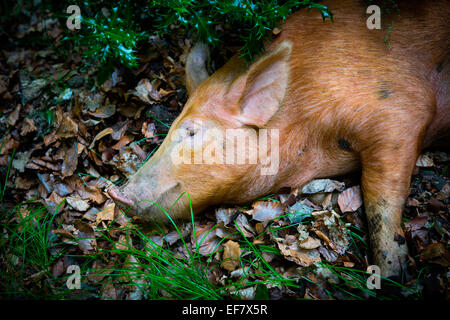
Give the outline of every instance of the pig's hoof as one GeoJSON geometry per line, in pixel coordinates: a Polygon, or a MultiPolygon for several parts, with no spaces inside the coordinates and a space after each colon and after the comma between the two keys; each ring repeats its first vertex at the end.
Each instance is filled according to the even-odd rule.
{"type": "Polygon", "coordinates": [[[398,280],[407,280],[408,276],[407,268],[408,262],[408,250],[406,245],[402,245],[394,249],[396,250],[384,251],[382,257],[379,256],[375,258],[375,264],[379,266],[381,270],[381,275],[384,277],[389,278],[398,282],[398,280]]]}

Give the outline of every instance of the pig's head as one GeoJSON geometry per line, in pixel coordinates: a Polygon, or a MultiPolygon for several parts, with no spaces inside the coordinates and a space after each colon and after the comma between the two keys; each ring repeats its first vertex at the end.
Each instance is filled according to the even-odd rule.
{"type": "MultiPolygon", "coordinates": [[[[254,164],[251,153],[259,152],[247,144],[244,152],[237,146],[230,151],[227,143],[233,136],[254,131],[259,138],[258,128],[270,128],[288,89],[289,67],[291,44],[284,41],[277,49],[263,56],[248,68],[241,59],[234,57],[223,67],[211,76],[188,86],[190,96],[181,114],[173,123],[167,136],[157,152],[121,188],[113,187],[108,190],[109,195],[129,215],[144,220],[167,221],[166,215],[161,207],[173,218],[189,217],[191,203],[194,214],[209,206],[224,203],[243,203],[270,192],[276,178],[276,174],[261,174],[262,163],[259,158],[254,164]],[[236,159],[243,154],[245,159],[244,164],[236,159]],[[234,161],[227,161],[227,152],[233,156],[234,161]],[[234,131],[229,129],[245,129],[234,131]]],[[[267,143],[267,155],[271,154],[271,143],[267,143]]],[[[188,74],[187,79],[199,78],[188,74]]],[[[267,136],[269,141],[273,136],[270,132],[267,136]]]]}

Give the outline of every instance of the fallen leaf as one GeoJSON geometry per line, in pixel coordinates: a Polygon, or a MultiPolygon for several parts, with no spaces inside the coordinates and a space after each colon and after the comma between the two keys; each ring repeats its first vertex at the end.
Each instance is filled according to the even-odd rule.
{"type": "Polygon", "coordinates": [[[63,177],[72,176],[77,167],[78,163],[78,154],[77,150],[78,150],[77,144],[78,144],[76,140],[75,140],[70,148],[66,151],[63,163],[61,167],[61,172],[63,177]]]}
{"type": "Polygon", "coordinates": [[[78,126],[75,122],[70,116],[66,115],[65,115],[62,120],[62,121],[55,134],[57,138],[68,138],[75,137],[78,133],[78,126]]]}
{"type": "Polygon", "coordinates": [[[232,208],[217,208],[215,212],[217,223],[223,222],[225,226],[229,225],[238,211],[236,209],[232,208]]]}
{"type": "Polygon", "coordinates": [[[312,194],[322,192],[332,192],[336,190],[339,191],[343,191],[345,187],[345,183],[327,179],[315,179],[317,180],[313,180],[303,187],[301,191],[304,194],[312,194]]]}
{"type": "Polygon", "coordinates": [[[192,233],[192,225],[193,224],[189,223],[183,226],[178,228],[178,230],[175,230],[169,233],[164,236],[165,240],[168,242],[169,246],[172,245],[182,238],[185,238],[192,233]]]}
{"type": "Polygon", "coordinates": [[[26,103],[40,96],[41,94],[42,89],[48,84],[47,80],[43,79],[38,79],[31,81],[27,80],[29,79],[24,79],[24,77],[20,76],[23,98],[23,102],[26,103]]]}
{"type": "Polygon", "coordinates": [[[294,262],[299,265],[305,267],[311,266],[320,261],[320,257],[319,253],[316,249],[308,250],[299,248],[297,239],[295,236],[291,236],[287,235],[286,239],[280,238],[274,238],[283,256],[288,260],[294,262]]]}
{"type": "Polygon", "coordinates": [[[342,213],[349,212],[353,212],[357,210],[361,207],[363,203],[362,199],[361,190],[359,186],[355,186],[345,190],[341,193],[339,194],[338,199],[338,203],[342,213]]]}
{"type": "Polygon", "coordinates": [[[445,200],[449,198],[450,198],[450,183],[446,183],[442,188],[437,195],[436,199],[439,200],[445,200]]]}
{"type": "Polygon", "coordinates": [[[236,291],[232,291],[229,293],[239,296],[241,299],[246,300],[252,300],[254,299],[256,294],[256,290],[255,287],[247,287],[249,288],[241,289],[236,291]]]}
{"type": "Polygon", "coordinates": [[[15,126],[19,118],[21,109],[21,105],[19,104],[18,104],[11,114],[8,117],[6,122],[11,126],[15,126]]]}
{"type": "Polygon", "coordinates": [[[313,237],[308,237],[308,238],[302,241],[299,241],[298,245],[300,249],[305,249],[309,250],[317,248],[322,245],[319,239],[311,238],[313,237]]]}
{"type": "Polygon", "coordinates": [[[8,154],[9,150],[11,150],[15,148],[17,149],[19,147],[20,143],[16,140],[10,137],[12,136],[8,135],[7,137],[2,139],[3,143],[2,148],[0,148],[0,155],[7,154],[8,154]]]}
{"type": "Polygon", "coordinates": [[[253,204],[253,209],[248,212],[251,215],[254,220],[263,222],[266,221],[272,220],[282,215],[283,214],[283,210],[280,203],[275,202],[271,201],[258,201],[254,203],[253,204]]]}
{"type": "Polygon", "coordinates": [[[113,284],[110,283],[106,283],[102,288],[102,292],[101,299],[104,300],[116,300],[118,297],[117,291],[113,284]]]}
{"type": "Polygon", "coordinates": [[[158,90],[158,88],[160,84],[160,80],[156,79],[151,82],[150,81],[149,79],[143,79],[141,80],[140,80],[136,88],[135,89],[134,95],[135,95],[144,102],[148,103],[149,104],[153,104],[158,101],[160,101],[163,96],[158,90]]]}
{"type": "Polygon", "coordinates": [[[91,115],[97,118],[104,119],[108,118],[114,115],[116,111],[116,106],[111,104],[109,104],[102,106],[94,111],[96,112],[87,112],[91,115]]]}
{"type": "Polygon", "coordinates": [[[97,217],[97,213],[100,211],[96,208],[94,207],[90,209],[83,215],[83,218],[93,222],[94,221],[96,221],[97,217]]]}
{"type": "Polygon", "coordinates": [[[292,206],[288,208],[288,213],[289,211],[288,218],[291,223],[299,223],[305,219],[306,218],[311,216],[311,214],[314,210],[313,208],[303,203],[303,201],[299,201],[292,206]]]}
{"type": "Polygon", "coordinates": [[[429,245],[421,252],[420,256],[420,260],[423,261],[443,256],[446,250],[445,247],[446,246],[442,243],[433,243],[429,245]]]}
{"type": "Polygon", "coordinates": [[[118,240],[114,245],[117,250],[126,250],[130,248],[131,246],[131,245],[128,240],[126,235],[122,234],[121,233],[118,240]]]}
{"type": "Polygon", "coordinates": [[[411,231],[415,231],[420,229],[424,227],[428,219],[428,217],[426,216],[418,216],[413,219],[409,221],[404,223],[406,230],[411,231]]]}
{"type": "Polygon", "coordinates": [[[329,262],[335,262],[338,258],[338,254],[333,251],[328,249],[323,246],[322,246],[317,249],[317,251],[318,249],[322,257],[329,262]]]}
{"type": "Polygon", "coordinates": [[[421,167],[432,167],[435,165],[432,157],[431,154],[427,153],[419,155],[419,156],[416,162],[416,166],[421,167]]]}
{"type": "Polygon", "coordinates": [[[144,122],[143,126],[141,131],[143,135],[147,138],[149,138],[155,136],[156,132],[156,128],[154,123],[150,122],[144,122]]]}
{"type": "Polygon", "coordinates": [[[244,214],[240,214],[236,217],[235,222],[239,229],[243,233],[245,237],[252,237],[254,236],[256,232],[254,228],[249,224],[248,220],[244,214]]]}
{"type": "Polygon", "coordinates": [[[217,251],[221,248],[220,242],[218,238],[216,233],[216,229],[214,228],[212,223],[209,223],[205,225],[197,224],[195,226],[195,238],[194,236],[194,232],[191,233],[191,242],[194,250],[197,250],[197,244],[198,246],[198,252],[202,255],[209,255],[217,251]]]}
{"type": "Polygon", "coordinates": [[[24,152],[18,152],[15,157],[15,158],[12,163],[12,166],[20,172],[23,173],[25,169],[25,166],[29,160],[30,156],[32,152],[31,151],[28,151],[24,152]]]}
{"type": "Polygon", "coordinates": [[[79,198],[75,197],[67,197],[66,200],[69,205],[75,210],[84,212],[85,211],[89,208],[89,204],[85,201],[79,198]]]}
{"type": "Polygon", "coordinates": [[[29,133],[33,132],[37,130],[37,128],[33,119],[27,118],[25,118],[22,126],[21,129],[20,135],[23,136],[27,135],[29,133]]]}
{"type": "Polygon", "coordinates": [[[101,221],[110,221],[114,220],[114,214],[115,204],[110,204],[112,205],[109,205],[99,212],[97,214],[96,221],[97,225],[100,224],[101,221]]]}
{"type": "Polygon", "coordinates": [[[128,144],[134,139],[126,135],[124,135],[118,142],[111,147],[111,148],[115,150],[119,150],[128,144]]]}
{"type": "Polygon", "coordinates": [[[229,240],[228,242],[224,244],[224,251],[222,260],[221,267],[229,271],[232,271],[236,269],[240,264],[241,249],[240,248],[239,243],[232,241],[234,240],[229,240]]]}
{"type": "Polygon", "coordinates": [[[106,136],[107,135],[112,134],[114,132],[112,128],[106,128],[97,134],[94,138],[92,142],[89,146],[88,148],[91,149],[94,147],[96,141],[106,136]]]}
{"type": "Polygon", "coordinates": [[[97,244],[96,239],[93,233],[86,233],[79,231],[77,235],[76,234],[76,239],[79,247],[85,255],[86,254],[90,254],[97,249],[97,244]]]}

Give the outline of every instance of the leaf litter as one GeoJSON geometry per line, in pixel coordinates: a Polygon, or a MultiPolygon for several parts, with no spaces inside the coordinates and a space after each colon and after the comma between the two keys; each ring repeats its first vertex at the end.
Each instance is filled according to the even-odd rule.
{"type": "MultiPolygon", "coordinates": [[[[114,205],[105,191],[110,186],[121,182],[137,171],[163,140],[172,121],[180,112],[187,98],[183,80],[186,53],[191,45],[189,40],[159,38],[152,34],[150,43],[157,44],[159,49],[142,58],[143,66],[131,73],[135,82],[124,81],[130,74],[116,68],[113,75],[100,89],[92,90],[86,86],[90,72],[70,69],[80,58],[76,52],[63,60],[50,53],[16,47],[1,51],[0,83],[2,147],[0,151],[0,162],[3,182],[10,163],[7,186],[3,200],[3,208],[9,210],[24,201],[59,209],[51,226],[51,232],[71,254],[95,256],[88,268],[89,282],[102,284],[97,294],[104,299],[141,299],[146,297],[139,284],[145,285],[145,279],[130,271],[140,258],[128,254],[120,266],[124,270],[120,281],[129,284],[122,289],[110,282],[102,282],[117,272],[110,269],[118,263],[118,258],[101,253],[111,244],[100,234],[106,232],[120,252],[132,245],[124,226],[134,226],[114,205]],[[75,74],[63,82],[64,88],[57,93],[58,103],[52,97],[50,84],[38,70],[50,64],[62,74],[75,74]],[[158,66],[158,74],[151,66],[158,66]]],[[[195,217],[194,224],[180,222],[178,230],[164,228],[149,235],[155,245],[170,250],[177,259],[184,260],[195,251],[202,257],[201,263],[209,266],[208,280],[219,286],[241,283],[232,293],[244,299],[254,299],[259,288],[250,282],[257,279],[264,281],[270,298],[349,299],[348,290],[356,290],[343,281],[348,275],[343,268],[365,271],[370,258],[362,195],[358,177],[349,176],[336,179],[316,179],[301,188],[271,196],[270,200],[258,200],[245,207],[232,206],[208,209],[206,213],[195,217]],[[295,280],[300,284],[297,289],[272,282],[272,275],[261,270],[269,266],[283,278],[295,280]],[[334,289],[343,282],[346,290],[334,289]]],[[[424,292],[442,296],[448,291],[448,272],[450,264],[448,211],[450,204],[449,154],[442,151],[428,151],[418,158],[404,212],[403,228],[411,257],[409,286],[419,288],[424,292]]],[[[68,265],[82,262],[77,258],[59,257],[51,250],[56,259],[50,269],[53,276],[62,276],[68,265]]],[[[40,270],[33,270],[27,279],[46,277],[40,270]]],[[[50,34],[59,35],[59,26],[57,22],[51,24],[50,34]]],[[[7,254],[17,265],[22,260],[7,249],[7,254]]],[[[19,221],[27,216],[27,209],[20,209],[19,221]]],[[[162,296],[170,296],[167,292],[161,291],[162,296]]]]}

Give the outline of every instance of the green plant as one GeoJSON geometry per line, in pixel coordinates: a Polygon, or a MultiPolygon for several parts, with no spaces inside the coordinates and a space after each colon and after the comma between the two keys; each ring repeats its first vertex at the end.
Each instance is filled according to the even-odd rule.
{"type": "Polygon", "coordinates": [[[135,68],[138,64],[137,57],[135,53],[138,43],[145,38],[147,32],[141,31],[137,31],[138,26],[133,19],[130,1],[123,1],[116,3],[114,7],[108,10],[108,6],[103,7],[102,2],[93,1],[86,2],[81,15],[81,30],[72,32],[65,40],[71,40],[75,48],[82,48],[83,56],[91,63],[98,66],[97,80],[99,84],[103,84],[111,75],[115,66],[124,66],[130,68],[135,68]]]}
{"type": "Polygon", "coordinates": [[[245,0],[241,1],[233,0],[152,0],[149,6],[150,14],[155,18],[157,30],[163,33],[170,32],[171,25],[176,24],[182,26],[186,30],[194,30],[197,34],[198,39],[214,46],[220,45],[224,32],[217,29],[220,25],[231,25],[231,31],[240,35],[243,45],[240,51],[241,56],[248,62],[252,61],[254,57],[264,50],[263,40],[267,39],[274,27],[298,9],[303,7],[316,9],[320,11],[323,17],[332,19],[332,15],[326,6],[311,0],[245,0]]]}
{"type": "Polygon", "coordinates": [[[51,283],[46,280],[52,278],[50,268],[53,263],[64,252],[57,250],[51,255],[50,250],[57,248],[57,237],[51,231],[53,227],[52,224],[61,204],[56,209],[53,214],[43,206],[32,207],[24,203],[19,205],[7,212],[3,212],[0,224],[2,230],[2,234],[0,250],[3,268],[0,274],[2,290],[0,294],[10,298],[44,298],[42,297],[54,298],[51,288],[51,283]],[[44,281],[40,281],[41,277],[44,281]]]}

